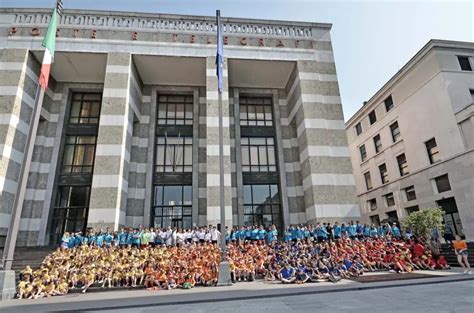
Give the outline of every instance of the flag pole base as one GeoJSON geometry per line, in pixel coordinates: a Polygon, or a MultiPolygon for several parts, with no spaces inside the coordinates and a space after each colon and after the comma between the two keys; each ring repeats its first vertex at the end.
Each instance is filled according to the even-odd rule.
{"type": "Polygon", "coordinates": [[[220,261],[218,272],[219,273],[218,278],[217,286],[228,286],[232,285],[230,271],[229,262],[227,261],[222,261],[221,263],[220,261]]]}
{"type": "Polygon", "coordinates": [[[3,301],[9,300],[14,298],[16,294],[16,292],[15,271],[11,270],[0,270],[0,302],[3,301]]]}

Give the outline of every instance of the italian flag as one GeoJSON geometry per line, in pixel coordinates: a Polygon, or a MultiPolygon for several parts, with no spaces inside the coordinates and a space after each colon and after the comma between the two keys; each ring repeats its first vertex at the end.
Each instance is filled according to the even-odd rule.
{"type": "Polygon", "coordinates": [[[48,82],[50,74],[51,66],[53,62],[55,49],[56,40],[57,22],[57,17],[58,15],[56,6],[53,11],[49,25],[45,36],[43,40],[42,44],[46,49],[43,58],[39,80],[39,84],[43,90],[46,90],[48,86],[48,82]]]}

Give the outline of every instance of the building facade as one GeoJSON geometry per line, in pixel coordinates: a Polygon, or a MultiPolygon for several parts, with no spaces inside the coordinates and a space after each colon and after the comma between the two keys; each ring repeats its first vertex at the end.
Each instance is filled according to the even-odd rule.
{"type": "Polygon", "coordinates": [[[384,220],[401,220],[414,211],[430,207],[442,207],[445,212],[445,222],[455,233],[466,236],[470,240],[474,240],[474,74],[474,43],[431,40],[356,113],[346,124],[359,201],[363,218],[366,222],[377,223],[384,220]]]}
{"type": "MultiPolygon", "coordinates": [[[[64,231],[84,231],[86,227],[118,229],[122,226],[188,227],[219,223],[220,176],[224,175],[226,225],[273,224],[280,226],[305,222],[344,220],[358,217],[359,213],[331,42],[329,24],[223,18],[225,66],[222,98],[223,110],[224,173],[219,170],[218,95],[215,71],[216,25],[213,17],[65,10],[59,21],[56,50],[49,87],[45,96],[22,213],[18,245],[41,245],[54,243],[64,231]]],[[[50,10],[32,9],[1,9],[0,14],[0,81],[0,150],[2,155],[0,170],[0,235],[5,236],[10,220],[38,76],[43,51],[41,43],[50,15],[50,10]]]]}

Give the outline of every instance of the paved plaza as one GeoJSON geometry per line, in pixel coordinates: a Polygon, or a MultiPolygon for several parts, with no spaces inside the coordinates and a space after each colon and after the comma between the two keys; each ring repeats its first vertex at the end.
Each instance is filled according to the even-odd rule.
{"type": "MultiPolygon", "coordinates": [[[[412,313],[419,312],[471,312],[474,305],[474,280],[450,283],[394,287],[377,290],[373,289],[368,289],[357,291],[338,292],[326,294],[310,294],[298,296],[285,296],[268,299],[259,299],[219,302],[211,302],[183,305],[155,306],[139,307],[124,309],[112,309],[117,313],[139,313],[165,311],[176,313],[203,312],[270,312],[275,313],[306,312],[389,312],[408,312],[412,313]]],[[[86,311],[89,312],[111,312],[111,310],[101,310],[86,311]]]]}
{"type": "MultiPolygon", "coordinates": [[[[474,275],[461,275],[459,268],[449,271],[429,271],[419,272],[427,275],[427,278],[363,283],[347,280],[334,284],[325,282],[313,284],[297,285],[285,285],[260,281],[249,283],[238,283],[231,286],[207,288],[196,288],[189,290],[152,291],[140,290],[96,292],[81,294],[76,293],[62,296],[32,300],[12,300],[0,304],[0,313],[19,312],[153,312],[166,310],[172,312],[245,312],[301,312],[317,308],[319,312],[343,312],[355,307],[359,311],[375,312],[374,305],[384,306],[384,312],[419,312],[423,311],[442,312],[468,312],[474,303],[474,275]]],[[[366,275],[382,275],[386,273],[369,273],[366,275]]],[[[392,274],[397,278],[397,274],[392,274]]]]}

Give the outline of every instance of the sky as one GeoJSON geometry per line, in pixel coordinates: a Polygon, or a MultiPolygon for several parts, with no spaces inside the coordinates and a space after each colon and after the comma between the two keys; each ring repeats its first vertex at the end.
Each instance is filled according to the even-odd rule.
{"type": "MultiPolygon", "coordinates": [[[[431,39],[442,39],[474,42],[474,1],[460,0],[431,1],[425,0],[374,1],[340,0],[325,1],[311,0],[147,0],[63,0],[64,8],[72,8],[155,13],[166,13],[204,15],[214,16],[216,8],[221,10],[221,16],[333,23],[331,35],[345,120],[347,120],[361,107],[363,102],[369,99],[412,57],[431,39]]],[[[0,7],[53,7],[55,0],[0,0],[0,7]]]]}

